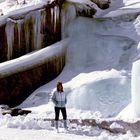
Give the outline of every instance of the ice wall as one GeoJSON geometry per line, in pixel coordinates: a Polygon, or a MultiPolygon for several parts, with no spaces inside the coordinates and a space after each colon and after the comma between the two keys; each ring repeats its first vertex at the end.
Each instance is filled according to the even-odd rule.
{"type": "Polygon", "coordinates": [[[132,107],[134,111],[134,116],[136,117],[140,117],[140,60],[137,60],[137,61],[133,63],[132,72],[131,88],[132,98],[132,107]]]}
{"type": "Polygon", "coordinates": [[[67,59],[69,67],[77,68],[78,67],[84,68],[87,67],[94,67],[95,65],[96,70],[113,69],[111,68],[120,69],[130,69],[132,60],[135,56],[136,49],[135,44],[136,42],[132,39],[128,37],[120,35],[117,35],[113,34],[113,30],[109,32],[114,25],[112,22],[112,26],[109,22],[111,21],[107,20],[101,21],[101,22],[95,19],[86,18],[82,17],[78,17],[68,26],[67,33],[71,38],[71,43],[69,49],[68,47],[67,59]]]}

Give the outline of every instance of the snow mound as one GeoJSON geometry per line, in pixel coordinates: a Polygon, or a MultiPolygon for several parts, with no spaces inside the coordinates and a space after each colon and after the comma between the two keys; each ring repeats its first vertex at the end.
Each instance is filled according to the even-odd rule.
{"type": "MultiPolygon", "coordinates": [[[[84,84],[80,84],[79,87],[75,88],[70,92],[69,91],[68,100],[68,107],[70,108],[74,108],[82,110],[89,111],[89,110],[94,112],[98,111],[101,112],[104,117],[111,117],[117,115],[121,109],[122,110],[129,102],[130,94],[130,79],[124,76],[124,77],[120,75],[119,76],[115,74],[116,73],[111,71],[107,72],[104,72],[102,75],[101,72],[99,78],[95,73],[93,74],[92,72],[92,75],[88,73],[90,75],[91,79],[88,80],[93,82],[85,82],[84,84]],[[95,81],[94,77],[95,78],[98,77],[95,81]],[[105,74],[106,76],[103,75],[105,74]],[[108,78],[107,76],[108,74],[108,78]]],[[[81,82],[82,78],[81,74],[74,79],[73,78],[71,82],[75,83],[75,87],[79,82],[81,82]]],[[[86,77],[88,77],[87,74],[82,74],[86,77]]]]}

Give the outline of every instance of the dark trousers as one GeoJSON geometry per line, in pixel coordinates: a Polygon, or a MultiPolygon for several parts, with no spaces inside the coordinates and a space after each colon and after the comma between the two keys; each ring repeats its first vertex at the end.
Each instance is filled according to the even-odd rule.
{"type": "Polygon", "coordinates": [[[59,118],[60,109],[63,117],[63,120],[67,120],[67,115],[65,106],[64,108],[59,107],[55,107],[55,120],[58,121],[59,119],[59,118]]]}

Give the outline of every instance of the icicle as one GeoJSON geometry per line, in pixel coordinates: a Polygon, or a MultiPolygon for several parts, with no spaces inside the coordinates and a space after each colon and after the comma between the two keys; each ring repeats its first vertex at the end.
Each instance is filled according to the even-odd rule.
{"type": "Polygon", "coordinates": [[[40,49],[41,49],[41,11],[37,11],[35,14],[35,18],[34,16],[35,20],[34,27],[33,26],[34,30],[34,48],[35,50],[40,49]]]}
{"type": "Polygon", "coordinates": [[[57,6],[55,6],[54,9],[54,33],[56,30],[57,18],[57,6]]]}
{"type": "Polygon", "coordinates": [[[58,6],[57,8],[56,14],[57,16],[56,15],[57,21],[61,19],[58,18],[60,18],[59,14],[60,16],[60,10],[58,6]]]}
{"type": "Polygon", "coordinates": [[[66,31],[66,29],[69,23],[72,22],[73,18],[74,20],[76,16],[76,9],[74,5],[68,5],[65,7],[64,8],[65,4],[62,9],[61,15],[62,13],[61,18],[61,24],[62,28],[60,29],[62,29],[61,34],[62,32],[62,38],[65,38],[67,36],[66,31]]]}
{"type": "Polygon", "coordinates": [[[54,10],[55,9],[51,8],[51,24],[53,24],[54,20],[54,10]]]}
{"type": "Polygon", "coordinates": [[[24,21],[22,20],[18,20],[17,22],[18,34],[18,45],[20,49],[21,46],[21,29],[24,21]]]}
{"type": "Polygon", "coordinates": [[[29,15],[27,15],[24,20],[24,24],[25,38],[25,43],[26,47],[25,45],[26,49],[25,47],[27,54],[29,52],[30,48],[30,31],[33,29],[30,29],[29,22],[30,24],[31,16],[29,15]]]}
{"type": "Polygon", "coordinates": [[[6,27],[6,31],[7,41],[8,47],[7,56],[7,60],[8,60],[12,59],[13,51],[14,36],[14,28],[15,24],[14,26],[15,22],[15,21],[9,18],[8,18],[6,27]]]}
{"type": "Polygon", "coordinates": [[[44,33],[44,30],[46,26],[46,10],[43,9],[41,12],[41,20],[40,18],[41,22],[41,33],[44,33]]]}

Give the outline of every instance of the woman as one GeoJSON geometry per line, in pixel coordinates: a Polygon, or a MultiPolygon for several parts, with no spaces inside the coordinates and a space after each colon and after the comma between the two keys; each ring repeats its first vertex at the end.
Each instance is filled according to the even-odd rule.
{"type": "Polygon", "coordinates": [[[56,91],[53,93],[52,100],[55,106],[55,126],[58,131],[58,126],[59,114],[61,110],[61,112],[63,117],[64,123],[64,128],[67,129],[67,123],[66,119],[67,120],[66,105],[67,101],[66,94],[63,90],[63,86],[61,82],[58,82],[57,84],[56,91]]]}

